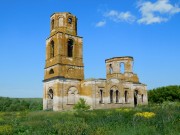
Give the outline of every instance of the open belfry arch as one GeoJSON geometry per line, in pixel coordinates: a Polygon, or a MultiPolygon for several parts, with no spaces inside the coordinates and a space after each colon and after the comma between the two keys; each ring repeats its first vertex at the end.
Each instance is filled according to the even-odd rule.
{"type": "Polygon", "coordinates": [[[116,57],[109,59],[105,59],[106,67],[106,79],[95,79],[85,80],[84,77],[83,50],[83,42],[82,37],[77,35],[77,17],[68,12],[64,12],[60,13],[55,13],[51,16],[50,21],[50,35],[46,41],[46,56],[44,72],[43,89],[43,109],[45,110],[50,109],[56,111],[64,110],[68,110],[72,109],[74,105],[78,102],[79,98],[84,98],[91,107],[93,109],[118,108],[121,107],[132,107],[136,106],[140,104],[144,105],[148,103],[147,96],[147,89],[145,84],[140,83],[137,75],[133,73],[133,57],[116,57]]]}

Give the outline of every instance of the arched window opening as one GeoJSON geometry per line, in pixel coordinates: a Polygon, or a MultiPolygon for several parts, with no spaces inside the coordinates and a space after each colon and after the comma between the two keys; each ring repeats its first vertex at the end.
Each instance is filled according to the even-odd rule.
{"type": "Polygon", "coordinates": [[[135,90],[134,93],[137,98],[138,92],[138,90],[135,90]]]}
{"type": "Polygon", "coordinates": [[[112,74],[113,72],[112,64],[109,64],[109,73],[112,74]]]}
{"type": "Polygon", "coordinates": [[[54,70],[52,69],[50,69],[49,74],[54,74],[54,70]]]}
{"type": "Polygon", "coordinates": [[[120,91],[116,90],[116,103],[120,102],[119,101],[119,92],[120,91]]]}
{"type": "Polygon", "coordinates": [[[54,41],[51,41],[50,48],[50,58],[53,58],[54,56],[54,41]]]}
{"type": "Polygon", "coordinates": [[[120,64],[120,73],[124,74],[125,70],[125,65],[122,61],[120,64]]]}
{"type": "Polygon", "coordinates": [[[71,24],[72,24],[72,18],[70,16],[68,19],[68,23],[71,24]]]}
{"type": "Polygon", "coordinates": [[[63,18],[61,16],[59,19],[59,27],[63,26],[64,22],[63,23],[63,18]]]}
{"type": "Polygon", "coordinates": [[[78,89],[76,87],[72,87],[68,90],[67,97],[67,104],[71,105],[75,104],[78,100],[78,89]]]}
{"type": "Polygon", "coordinates": [[[99,103],[103,103],[103,90],[100,90],[100,99],[99,103]]]}
{"type": "Polygon", "coordinates": [[[75,92],[73,90],[69,90],[68,93],[68,104],[74,104],[75,102],[75,92]]]}
{"type": "Polygon", "coordinates": [[[138,90],[135,90],[134,93],[134,106],[137,106],[138,100],[138,90]]]}
{"type": "Polygon", "coordinates": [[[51,88],[48,92],[49,99],[53,99],[53,90],[51,88]]]}
{"type": "Polygon", "coordinates": [[[55,29],[54,28],[54,18],[51,22],[51,30],[55,29]]]}
{"type": "Polygon", "coordinates": [[[110,103],[113,103],[113,90],[110,90],[110,103]]]}
{"type": "Polygon", "coordinates": [[[142,100],[142,104],[143,102],[143,95],[144,97],[143,93],[141,96],[142,100]]]}
{"type": "Polygon", "coordinates": [[[68,57],[73,57],[73,40],[71,39],[69,39],[67,45],[68,43],[68,57]]]}
{"type": "Polygon", "coordinates": [[[128,98],[127,96],[128,92],[126,90],[124,94],[125,96],[125,103],[129,102],[128,101],[127,97],[128,98]]]}

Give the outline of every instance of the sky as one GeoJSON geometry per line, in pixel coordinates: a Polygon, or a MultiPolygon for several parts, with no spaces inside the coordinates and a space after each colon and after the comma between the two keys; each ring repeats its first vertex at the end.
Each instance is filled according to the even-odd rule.
{"type": "Polygon", "coordinates": [[[134,57],[134,64],[133,71],[138,75],[140,82],[147,84],[147,90],[163,86],[172,85],[180,85],[180,0],[88,0],[0,0],[0,59],[0,96],[11,97],[43,97],[43,85],[42,81],[44,76],[45,56],[45,42],[50,33],[50,16],[56,12],[70,12],[78,17],[78,35],[83,37],[83,49],[85,72],[85,78],[106,78],[105,59],[122,56],[130,56],[134,57]]]}

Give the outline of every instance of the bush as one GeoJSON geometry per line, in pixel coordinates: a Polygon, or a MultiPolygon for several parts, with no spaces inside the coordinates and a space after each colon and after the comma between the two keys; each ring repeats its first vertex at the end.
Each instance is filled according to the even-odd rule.
{"type": "Polygon", "coordinates": [[[80,98],[77,104],[74,105],[73,109],[75,109],[77,111],[85,111],[90,109],[90,106],[87,104],[86,103],[85,99],[81,98],[80,98]]]}

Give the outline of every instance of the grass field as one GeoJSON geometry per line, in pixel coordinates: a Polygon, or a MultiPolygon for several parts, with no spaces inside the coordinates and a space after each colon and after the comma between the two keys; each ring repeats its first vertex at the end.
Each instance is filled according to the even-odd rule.
{"type": "Polygon", "coordinates": [[[0,112],[0,135],[46,135],[54,135],[58,134],[67,135],[180,135],[180,102],[166,102],[164,104],[158,105],[141,106],[134,108],[123,108],[107,110],[95,110],[83,112],[77,112],[73,111],[69,112],[63,112],[41,111],[32,111],[0,112]]]}

